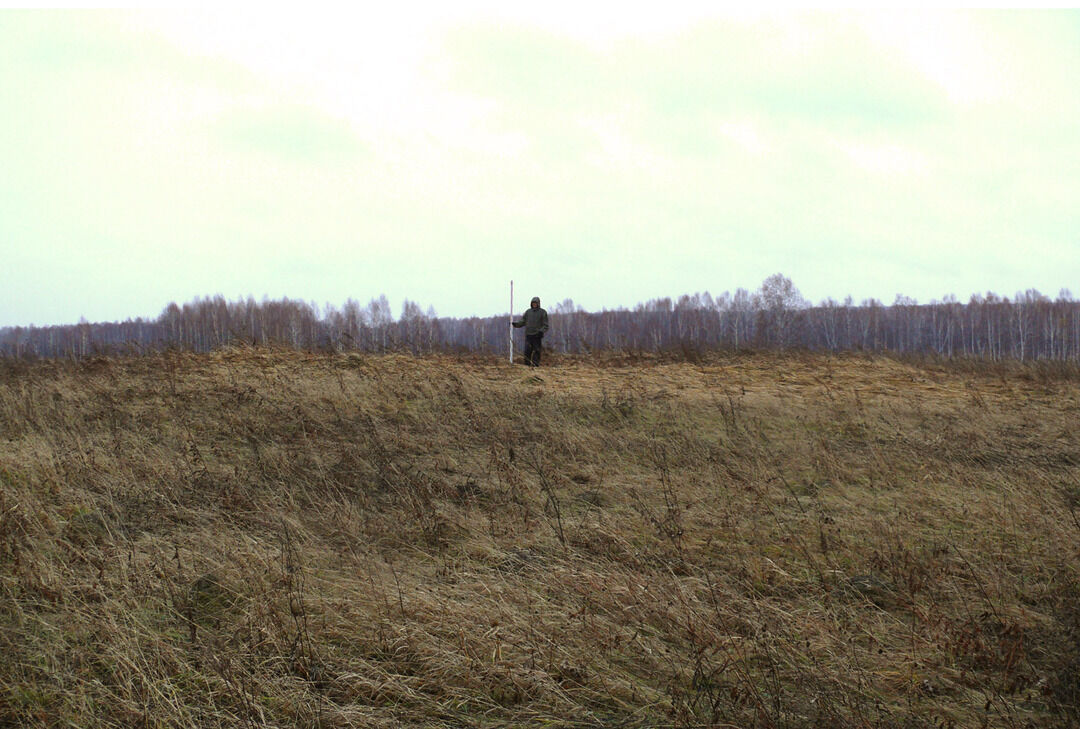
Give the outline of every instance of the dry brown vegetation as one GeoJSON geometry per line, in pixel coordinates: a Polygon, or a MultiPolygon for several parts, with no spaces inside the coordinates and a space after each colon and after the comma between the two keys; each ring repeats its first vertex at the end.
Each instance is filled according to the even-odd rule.
{"type": "Polygon", "coordinates": [[[718,355],[686,361],[562,358],[537,371],[484,359],[306,354],[285,351],[232,350],[205,355],[164,355],[73,363],[0,364],[0,726],[625,727],[981,727],[1068,726],[1080,721],[1080,436],[1080,380],[1072,370],[1015,364],[911,363],[862,356],[718,355]]]}

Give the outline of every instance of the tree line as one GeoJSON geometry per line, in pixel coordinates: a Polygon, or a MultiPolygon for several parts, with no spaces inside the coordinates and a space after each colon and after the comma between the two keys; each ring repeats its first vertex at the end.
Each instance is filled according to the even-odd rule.
{"type": "MultiPolygon", "coordinates": [[[[951,295],[925,305],[900,295],[890,306],[873,299],[861,301],[827,299],[811,306],[787,277],[775,273],[753,292],[742,288],[713,298],[708,292],[651,300],[631,308],[586,312],[569,298],[551,307],[551,329],[544,346],[557,352],[580,353],[601,350],[662,351],[688,349],[696,351],[753,349],[914,353],[999,359],[1080,361],[1080,303],[1065,289],[1054,300],[1032,289],[1009,298],[990,293],[973,296],[964,304],[951,295]]],[[[282,345],[309,350],[379,352],[457,352],[506,353],[509,335],[506,315],[449,319],[406,299],[397,318],[384,294],[363,305],[351,298],[341,308],[290,299],[226,301],[221,295],[166,306],[158,318],[44,327],[11,327],[0,329],[0,355],[7,358],[81,358],[95,355],[150,352],[173,348],[199,353],[234,345],[282,345]]]]}

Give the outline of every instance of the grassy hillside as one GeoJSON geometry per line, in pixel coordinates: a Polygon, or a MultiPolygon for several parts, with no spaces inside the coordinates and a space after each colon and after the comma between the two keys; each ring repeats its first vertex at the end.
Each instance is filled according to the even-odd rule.
{"type": "Polygon", "coordinates": [[[537,371],[485,360],[235,351],[0,367],[0,726],[636,727],[979,727],[1068,726],[1080,721],[1080,378],[1073,372],[1019,365],[907,364],[879,357],[746,356],[687,362],[563,359],[537,371]]]}

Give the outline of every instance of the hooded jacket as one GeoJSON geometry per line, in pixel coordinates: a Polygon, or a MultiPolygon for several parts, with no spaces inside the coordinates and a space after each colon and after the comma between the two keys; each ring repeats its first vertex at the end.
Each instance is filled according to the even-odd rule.
{"type": "MultiPolygon", "coordinates": [[[[545,334],[549,328],[549,322],[546,310],[540,307],[533,308],[531,307],[524,312],[521,321],[513,322],[513,326],[517,328],[524,326],[526,335],[545,334]]],[[[539,304],[539,297],[534,297],[532,301],[539,304]]]]}

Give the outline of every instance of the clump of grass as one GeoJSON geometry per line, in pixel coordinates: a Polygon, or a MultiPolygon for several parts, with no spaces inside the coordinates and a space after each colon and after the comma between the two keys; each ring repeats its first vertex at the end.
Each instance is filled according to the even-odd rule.
{"type": "Polygon", "coordinates": [[[983,363],[786,354],[561,357],[537,377],[489,358],[332,355],[244,348],[203,355],[176,353],[80,363],[30,362],[0,372],[0,648],[0,724],[20,726],[762,726],[1066,726],[1078,717],[1077,562],[1080,445],[1074,422],[1080,387],[1070,373],[983,363]]]}

